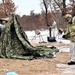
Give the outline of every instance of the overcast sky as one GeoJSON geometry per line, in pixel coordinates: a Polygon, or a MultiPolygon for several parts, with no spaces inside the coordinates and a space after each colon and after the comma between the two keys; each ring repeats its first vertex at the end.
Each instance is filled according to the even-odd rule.
{"type": "Polygon", "coordinates": [[[17,7],[16,13],[22,16],[23,15],[29,15],[31,10],[34,10],[34,13],[40,13],[41,12],[40,1],[41,0],[12,0],[15,4],[17,7]]]}
{"type": "MultiPolygon", "coordinates": [[[[15,4],[16,8],[17,6],[16,13],[17,14],[18,14],[22,16],[23,15],[30,15],[30,11],[33,10],[34,10],[34,13],[40,13],[41,12],[40,1],[42,0],[12,0],[15,4]]],[[[1,3],[3,1],[1,0],[0,0],[1,3]]],[[[68,1],[69,0],[67,0],[67,1],[68,1]]]]}

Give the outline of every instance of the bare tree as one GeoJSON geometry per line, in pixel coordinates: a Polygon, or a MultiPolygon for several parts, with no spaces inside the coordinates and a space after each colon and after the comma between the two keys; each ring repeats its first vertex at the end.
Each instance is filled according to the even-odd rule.
{"type": "MultiPolygon", "coordinates": [[[[62,16],[63,16],[67,13],[71,13],[74,17],[75,13],[75,0],[67,0],[69,1],[65,0],[43,0],[46,2],[46,6],[49,6],[47,7],[51,9],[48,11],[53,12],[57,12],[59,10],[62,16]]],[[[44,2],[43,1],[43,3],[44,3],[44,2]]]]}
{"type": "Polygon", "coordinates": [[[48,14],[48,8],[47,1],[45,0],[43,0],[43,2],[46,12],[46,17],[45,15],[46,19],[46,23],[48,26],[48,17],[47,12],[48,14]]]}
{"type": "Polygon", "coordinates": [[[0,5],[0,10],[1,8],[0,13],[0,17],[10,16],[11,14],[11,13],[15,12],[16,8],[15,5],[12,0],[2,0],[2,3],[0,5]]]}

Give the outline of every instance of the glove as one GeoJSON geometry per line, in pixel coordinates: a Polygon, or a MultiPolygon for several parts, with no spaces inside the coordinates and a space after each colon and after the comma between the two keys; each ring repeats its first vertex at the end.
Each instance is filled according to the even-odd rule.
{"type": "Polygon", "coordinates": [[[63,35],[62,38],[66,38],[66,35],[63,35]]]}
{"type": "Polygon", "coordinates": [[[48,23],[47,26],[50,26],[48,23]]]}

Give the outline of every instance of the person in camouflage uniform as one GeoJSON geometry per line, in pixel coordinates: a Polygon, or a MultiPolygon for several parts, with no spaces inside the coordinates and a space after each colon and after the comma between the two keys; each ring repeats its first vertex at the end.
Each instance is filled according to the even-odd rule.
{"type": "Polygon", "coordinates": [[[6,26],[5,27],[6,21],[4,20],[3,19],[0,25],[0,37],[2,32],[4,30],[6,26]]]}
{"type": "MultiPolygon", "coordinates": [[[[73,16],[69,15],[64,16],[66,17],[66,21],[68,22],[68,28],[64,35],[69,35],[70,39],[70,49],[71,59],[69,63],[68,61],[68,65],[75,65],[75,25],[72,21],[72,17],[73,16]]],[[[64,36],[63,35],[63,37],[64,37],[64,36]]]]}

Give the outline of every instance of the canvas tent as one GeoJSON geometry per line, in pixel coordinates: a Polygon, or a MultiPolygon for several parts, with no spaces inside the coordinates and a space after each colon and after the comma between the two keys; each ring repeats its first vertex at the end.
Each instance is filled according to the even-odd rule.
{"type": "Polygon", "coordinates": [[[48,58],[52,58],[53,56],[53,52],[57,53],[59,51],[56,47],[52,47],[40,46],[35,46],[37,47],[32,46],[28,40],[27,36],[24,31],[23,31],[19,22],[18,21],[17,17],[14,15],[12,15],[9,19],[6,25],[6,27],[4,31],[2,33],[0,39],[0,57],[3,58],[7,58],[22,59],[34,59],[47,57],[48,58]]]}

